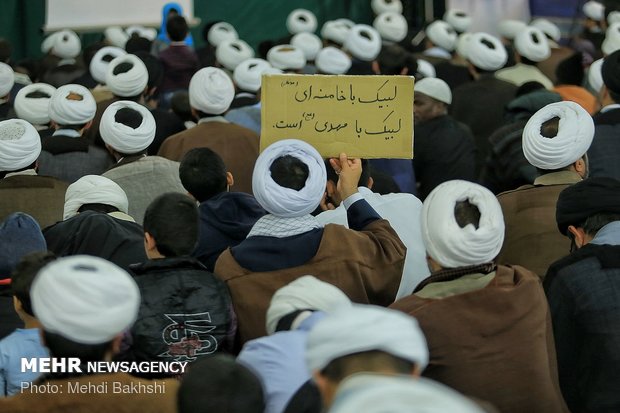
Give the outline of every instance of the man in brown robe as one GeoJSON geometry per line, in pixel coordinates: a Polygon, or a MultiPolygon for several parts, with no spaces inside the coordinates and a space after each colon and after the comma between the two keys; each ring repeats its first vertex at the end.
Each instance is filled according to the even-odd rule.
{"type": "Polygon", "coordinates": [[[467,395],[490,402],[503,413],[541,412],[563,412],[567,411],[559,389],[553,336],[548,308],[542,288],[536,275],[521,267],[496,266],[493,261],[500,249],[504,235],[504,224],[500,206],[493,194],[479,185],[462,181],[449,181],[437,187],[424,202],[422,217],[423,238],[432,275],[421,283],[411,296],[399,300],[389,307],[411,314],[418,320],[428,342],[430,361],[423,375],[449,386],[467,395]]]}

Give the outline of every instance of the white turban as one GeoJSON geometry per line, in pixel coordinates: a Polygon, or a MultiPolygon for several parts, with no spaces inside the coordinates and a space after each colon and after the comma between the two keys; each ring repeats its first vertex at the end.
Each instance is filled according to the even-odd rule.
{"type": "Polygon", "coordinates": [[[0,62],[0,98],[7,96],[14,86],[15,76],[13,69],[7,64],[0,62]]]}
{"type": "Polygon", "coordinates": [[[15,171],[29,166],[37,160],[41,151],[41,142],[39,134],[35,128],[31,124],[24,120],[20,119],[10,119],[8,120],[0,121],[0,171],[15,171]]]}
{"type": "Polygon", "coordinates": [[[384,12],[376,17],[373,23],[373,27],[377,30],[382,38],[387,41],[396,42],[400,42],[406,37],[408,30],[408,24],[405,18],[402,14],[391,12],[384,12]]]}
{"type": "Polygon", "coordinates": [[[96,102],[91,92],[83,86],[75,84],[70,84],[59,87],[53,94],[49,104],[49,113],[50,119],[60,125],[81,125],[90,121],[94,118],[96,111],[96,102]]]}
{"type": "Polygon", "coordinates": [[[545,34],[540,29],[529,26],[519,32],[515,38],[514,43],[516,51],[521,55],[534,62],[540,62],[546,60],[551,54],[549,43],[545,34]]]}
{"type": "Polygon", "coordinates": [[[414,90],[415,93],[421,93],[449,105],[452,101],[452,94],[449,86],[444,80],[437,78],[428,77],[420,80],[415,83],[414,90]]]}
{"type": "Polygon", "coordinates": [[[469,39],[467,49],[467,59],[476,67],[486,71],[494,71],[500,69],[506,64],[508,57],[506,49],[499,39],[486,33],[474,33],[469,39]]]}
{"type": "Polygon", "coordinates": [[[209,30],[207,36],[208,41],[212,46],[216,47],[224,41],[229,40],[234,40],[238,39],[238,34],[234,27],[230,24],[226,22],[218,22],[213,25],[209,30]]]}
{"type": "Polygon", "coordinates": [[[371,7],[373,11],[376,15],[386,12],[393,12],[402,14],[403,8],[402,4],[400,0],[371,0],[371,7]]]}
{"type": "Polygon", "coordinates": [[[56,32],[47,36],[43,41],[41,45],[41,52],[45,54],[49,53],[56,41],[56,37],[60,34],[60,32],[56,32]]]}
{"type": "Polygon", "coordinates": [[[273,67],[283,70],[298,70],[303,68],[306,64],[306,59],[302,50],[294,46],[287,44],[274,46],[267,52],[267,59],[273,67]]]}
{"type": "Polygon", "coordinates": [[[157,36],[157,30],[152,28],[148,28],[141,26],[129,26],[125,31],[130,38],[135,32],[139,37],[141,37],[151,41],[155,40],[157,36]]]}
{"type": "Polygon", "coordinates": [[[595,96],[600,92],[604,84],[602,76],[602,66],[604,61],[603,57],[593,62],[590,66],[588,70],[588,74],[587,78],[590,89],[594,92],[595,96]]]}
{"type": "Polygon", "coordinates": [[[125,31],[121,27],[117,26],[113,26],[105,29],[104,34],[106,41],[110,44],[117,47],[125,49],[124,48],[129,37],[125,31]]]}
{"type": "Polygon", "coordinates": [[[303,53],[307,61],[311,61],[315,60],[316,55],[322,48],[322,42],[320,38],[314,34],[306,32],[302,32],[295,35],[291,38],[290,44],[300,49],[303,53]]]}
{"type": "Polygon", "coordinates": [[[456,53],[461,57],[464,59],[468,59],[468,53],[469,43],[471,39],[472,33],[463,33],[459,35],[457,42],[456,49],[456,53]]]}
{"type": "Polygon", "coordinates": [[[613,11],[608,14],[607,19],[608,25],[611,25],[615,23],[619,23],[620,21],[620,11],[613,11]]]}
{"type": "Polygon", "coordinates": [[[398,311],[372,305],[354,304],[350,307],[339,309],[318,322],[308,334],[306,349],[306,363],[311,372],[320,371],[335,359],[361,352],[370,351],[381,351],[411,362],[424,369],[428,363],[429,357],[427,343],[416,319],[411,316],[398,311]]]}
{"type": "Polygon", "coordinates": [[[589,18],[596,21],[600,21],[604,20],[604,13],[605,9],[604,5],[596,1],[589,1],[584,4],[582,9],[584,14],[589,18]]]}
{"type": "Polygon", "coordinates": [[[59,259],[46,265],[38,274],[34,280],[30,292],[33,310],[45,331],[58,334],[74,342],[89,345],[102,344],[110,341],[131,326],[137,318],[140,305],[140,293],[137,284],[128,273],[113,263],[99,257],[78,255],[59,259]]]}
{"type": "Polygon", "coordinates": [[[265,60],[257,58],[251,58],[242,62],[234,69],[233,76],[233,80],[239,89],[255,93],[261,88],[261,79],[262,75],[271,65],[265,60]]]}
{"type": "Polygon", "coordinates": [[[53,54],[63,59],[71,59],[76,57],[80,54],[81,48],[81,42],[79,36],[75,32],[68,30],[63,30],[55,34],[51,49],[53,54]]]}
{"type": "Polygon", "coordinates": [[[287,139],[278,141],[270,145],[259,155],[254,168],[252,180],[252,187],[255,198],[264,209],[275,216],[289,218],[300,217],[311,213],[319,204],[325,190],[326,172],[324,161],[316,149],[306,142],[294,139],[287,139]],[[307,165],[309,174],[304,187],[299,190],[283,187],[276,183],[271,176],[270,167],[276,159],[288,155],[297,158],[307,165]]]}
{"type": "Polygon", "coordinates": [[[155,120],[151,112],[145,107],[133,101],[117,101],[108,106],[101,117],[100,126],[100,133],[104,142],[121,154],[133,154],[138,153],[146,149],[152,142],[155,136],[156,130],[156,125],[155,120]],[[118,111],[127,108],[137,111],[141,115],[142,120],[139,126],[135,129],[122,123],[116,121],[115,117],[118,111]]]}
{"type": "Polygon", "coordinates": [[[421,59],[417,59],[418,64],[417,65],[417,72],[426,78],[435,78],[436,76],[436,71],[434,66],[429,62],[425,60],[421,59]]]}
{"type": "Polygon", "coordinates": [[[620,22],[615,22],[610,25],[607,29],[606,33],[605,38],[602,44],[601,49],[605,55],[609,55],[617,50],[620,50],[620,22]]]}
{"type": "Polygon", "coordinates": [[[542,18],[538,18],[533,20],[530,24],[531,27],[535,27],[539,29],[549,38],[556,42],[560,41],[561,37],[561,31],[559,27],[550,21],[546,19],[542,18]]]}
{"type": "Polygon", "coordinates": [[[460,180],[453,180],[442,183],[433,190],[424,201],[421,216],[422,220],[421,227],[423,240],[428,255],[445,268],[455,268],[491,262],[498,255],[503,243],[505,227],[501,207],[494,194],[480,185],[471,182],[460,180]],[[480,215],[478,229],[471,223],[461,228],[455,217],[455,206],[462,201],[467,201],[478,208],[480,215]]]}
{"type": "Polygon", "coordinates": [[[143,93],[148,83],[148,71],[142,60],[135,55],[131,54],[127,54],[116,58],[108,65],[105,82],[114,95],[122,97],[132,97],[137,96],[143,93]],[[129,71],[121,73],[113,74],[116,67],[123,63],[128,63],[134,66],[129,71]]]}
{"type": "Polygon", "coordinates": [[[426,378],[419,378],[403,375],[393,375],[370,373],[358,373],[347,378],[339,385],[334,402],[328,412],[333,413],[388,413],[484,413],[484,411],[469,399],[452,389],[444,385],[426,378]]]}
{"type": "Polygon", "coordinates": [[[197,72],[193,75],[189,85],[189,97],[191,107],[207,114],[216,115],[222,114],[228,110],[234,98],[235,92],[234,84],[230,78],[223,70],[212,67],[205,67],[197,72]]]}
{"type": "Polygon", "coordinates": [[[343,46],[347,50],[356,58],[365,61],[372,61],[377,57],[381,50],[382,44],[380,34],[371,26],[363,24],[357,24],[350,30],[347,38],[343,46]]]}
{"type": "Polygon", "coordinates": [[[18,117],[34,125],[46,125],[50,122],[49,107],[51,98],[55,92],[57,88],[45,83],[35,83],[23,87],[16,95],[14,103],[14,108],[18,117]],[[27,95],[38,92],[47,96],[35,97],[28,97],[27,95]]]}
{"type": "Polygon", "coordinates": [[[326,74],[346,74],[352,65],[351,58],[346,53],[339,49],[331,46],[327,46],[320,51],[317,55],[315,61],[316,66],[319,72],[326,74]]]}
{"type": "Polygon", "coordinates": [[[66,220],[78,214],[80,207],[86,204],[90,204],[97,203],[112,206],[126,214],[128,213],[128,199],[123,189],[115,182],[105,177],[97,175],[87,175],[82,177],[68,187],[65,194],[65,199],[63,215],[63,220],[66,220]]]}
{"type": "Polygon", "coordinates": [[[295,34],[303,32],[307,32],[314,33],[317,27],[317,21],[316,17],[313,13],[308,10],[304,9],[296,9],[291,12],[288,16],[286,21],[286,25],[288,30],[290,34],[295,34]]]}
{"type": "Polygon", "coordinates": [[[472,22],[472,18],[465,12],[461,10],[451,9],[446,11],[442,19],[449,24],[457,31],[461,33],[467,32],[471,26],[472,22]]]}
{"type": "Polygon", "coordinates": [[[354,24],[349,25],[349,24],[345,22],[348,19],[338,19],[333,21],[328,21],[322,26],[321,33],[321,38],[337,43],[341,45],[345,42],[347,37],[350,30],[354,24]]]}
{"type": "Polygon", "coordinates": [[[226,40],[221,42],[216,49],[216,58],[219,63],[228,70],[233,71],[243,61],[254,57],[254,51],[245,41],[238,39],[234,40],[226,40]]]}
{"type": "Polygon", "coordinates": [[[518,20],[507,19],[499,22],[497,29],[500,35],[506,39],[513,40],[517,35],[519,33],[524,30],[528,26],[525,22],[518,20]]]}
{"type": "Polygon", "coordinates": [[[533,166],[545,170],[553,170],[563,168],[570,165],[581,158],[588,150],[592,142],[594,134],[594,124],[591,116],[578,104],[569,100],[550,104],[537,111],[528,121],[523,131],[522,140],[523,152],[526,158],[533,166]],[[557,136],[552,138],[542,137],[541,130],[543,123],[555,117],[560,118],[557,136]]]}
{"type": "Polygon", "coordinates": [[[123,56],[127,54],[125,50],[114,46],[107,46],[98,50],[93,57],[90,63],[89,68],[90,73],[94,80],[101,84],[105,84],[107,71],[109,65],[112,60],[120,56],[123,56]]]}
{"type": "Polygon", "coordinates": [[[441,20],[437,20],[430,24],[425,31],[427,37],[433,44],[449,52],[452,52],[456,46],[457,38],[458,35],[451,25],[441,20]]]}
{"type": "Polygon", "coordinates": [[[338,288],[331,284],[322,281],[311,275],[306,275],[299,278],[276,291],[271,300],[266,316],[266,329],[268,334],[274,334],[280,320],[285,316],[293,312],[300,310],[316,310],[328,313],[332,312],[341,307],[351,307],[351,302],[347,296],[338,288]]]}

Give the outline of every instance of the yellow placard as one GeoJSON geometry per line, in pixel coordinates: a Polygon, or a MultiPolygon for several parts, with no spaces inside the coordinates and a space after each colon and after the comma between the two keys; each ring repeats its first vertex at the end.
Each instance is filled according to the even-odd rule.
{"type": "Polygon", "coordinates": [[[261,94],[262,107],[261,120],[261,151],[272,143],[284,139],[296,138],[312,144],[325,158],[337,156],[341,151],[352,157],[371,158],[398,158],[413,159],[413,96],[414,78],[406,76],[346,76],[324,75],[263,75],[261,94]]]}

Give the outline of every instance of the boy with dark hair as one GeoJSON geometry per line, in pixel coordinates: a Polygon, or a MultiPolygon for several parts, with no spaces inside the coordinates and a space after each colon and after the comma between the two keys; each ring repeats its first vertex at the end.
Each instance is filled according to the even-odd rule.
{"type": "Polygon", "coordinates": [[[194,258],[190,258],[198,237],[198,210],[193,200],[186,195],[177,193],[166,193],[155,199],[147,209],[144,217],[145,248],[149,261],[132,267],[142,298],[137,320],[130,332],[132,341],[127,353],[120,357],[139,361],[193,361],[222,349],[232,349],[236,326],[236,322],[229,293],[225,285],[194,258]]]}
{"type": "Polygon", "coordinates": [[[213,271],[215,263],[218,257],[226,248],[235,246],[245,239],[256,221],[266,213],[263,209],[251,195],[239,192],[229,192],[228,190],[234,183],[234,177],[227,169],[221,157],[209,148],[195,148],[188,152],[181,162],[179,171],[181,181],[186,190],[200,203],[199,210],[200,219],[198,244],[191,255],[196,258],[206,266],[209,271],[213,271]]]}
{"type": "Polygon", "coordinates": [[[199,66],[198,58],[194,50],[185,44],[184,40],[187,36],[189,29],[186,21],[183,16],[178,15],[168,19],[166,26],[166,30],[171,41],[169,47],[161,51],[158,56],[164,67],[164,79],[161,86],[162,98],[159,105],[163,108],[168,108],[171,97],[174,92],[180,90],[187,90],[192,76],[198,70],[199,66]]]}
{"type": "Polygon", "coordinates": [[[233,357],[226,355],[215,355],[199,361],[193,365],[189,372],[184,378],[178,391],[178,413],[200,413],[217,412],[240,413],[263,413],[265,405],[262,386],[258,378],[248,369],[235,361],[233,357]]]}
{"type": "Polygon", "coordinates": [[[13,295],[13,302],[15,311],[24,323],[24,328],[18,328],[11,334],[0,341],[0,396],[9,396],[19,392],[21,388],[22,382],[33,382],[39,374],[31,371],[23,372],[20,367],[21,358],[27,358],[48,357],[48,352],[42,344],[39,332],[40,323],[33,314],[30,296],[30,287],[38,271],[44,266],[55,259],[54,254],[47,252],[34,252],[24,257],[13,273],[11,287],[13,295]]]}

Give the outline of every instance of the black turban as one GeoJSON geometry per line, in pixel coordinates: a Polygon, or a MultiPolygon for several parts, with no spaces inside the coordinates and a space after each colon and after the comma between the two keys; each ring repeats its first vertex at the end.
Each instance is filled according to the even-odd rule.
{"type": "Polygon", "coordinates": [[[556,207],[556,220],[559,231],[563,234],[567,236],[568,225],[581,226],[588,217],[601,213],[609,213],[620,214],[620,181],[612,178],[602,177],[593,177],[570,186],[562,191],[559,196],[556,207]]]}
{"type": "Polygon", "coordinates": [[[620,50],[617,50],[605,58],[601,69],[603,81],[606,87],[611,91],[620,94],[620,50]]]}

